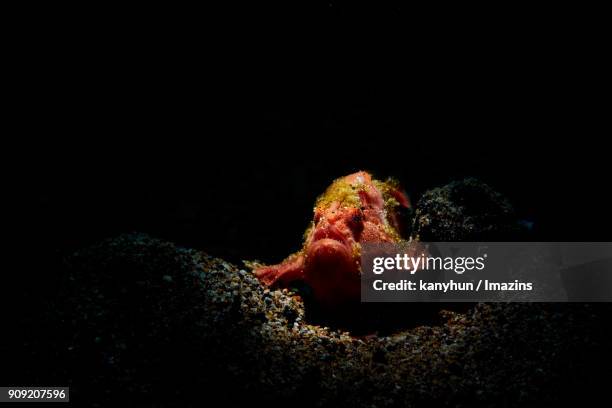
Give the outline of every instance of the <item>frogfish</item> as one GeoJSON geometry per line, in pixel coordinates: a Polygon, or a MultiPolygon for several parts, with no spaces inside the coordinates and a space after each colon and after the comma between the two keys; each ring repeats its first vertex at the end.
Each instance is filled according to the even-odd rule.
{"type": "Polygon", "coordinates": [[[299,282],[308,286],[315,301],[322,305],[333,306],[359,300],[361,287],[361,244],[371,242],[392,243],[401,242],[405,227],[402,215],[412,207],[407,195],[394,180],[383,181],[375,180],[368,172],[360,171],[335,180],[316,201],[313,218],[304,235],[303,248],[276,265],[257,265],[253,271],[263,285],[274,288],[289,288],[299,282]]]}

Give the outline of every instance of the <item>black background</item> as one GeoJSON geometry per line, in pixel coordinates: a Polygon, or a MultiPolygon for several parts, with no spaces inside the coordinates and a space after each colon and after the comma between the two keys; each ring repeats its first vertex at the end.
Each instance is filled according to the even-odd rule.
{"type": "Polygon", "coordinates": [[[398,177],[415,203],[424,191],[464,176],[477,176],[508,197],[522,218],[534,223],[534,240],[609,240],[610,219],[605,198],[609,175],[603,138],[605,134],[603,66],[597,23],[579,29],[548,16],[547,23],[527,17],[519,24],[501,18],[454,20],[452,9],[433,12],[324,2],[305,9],[255,6],[252,10],[218,10],[171,12],[162,9],[86,10],[76,19],[68,13],[53,19],[40,9],[23,14],[24,25],[13,34],[24,42],[13,43],[17,56],[13,61],[17,91],[12,104],[17,120],[15,149],[9,149],[8,182],[17,188],[19,211],[9,216],[27,236],[19,244],[28,251],[29,261],[22,274],[47,290],[58,277],[54,266],[74,250],[127,231],[140,231],[237,262],[245,258],[276,262],[298,249],[315,199],[333,179],[364,168],[380,178],[398,177]]]}
{"type": "Polygon", "coordinates": [[[140,231],[235,262],[250,258],[275,263],[299,248],[317,196],[336,178],[365,168],[381,179],[392,175],[400,180],[415,204],[425,191],[465,176],[477,176],[510,199],[522,219],[533,222],[533,239],[547,241],[610,241],[608,138],[609,130],[607,44],[601,45],[605,26],[592,18],[598,11],[560,10],[558,6],[544,10],[431,10],[322,2],[305,8],[256,4],[247,10],[232,4],[225,10],[169,10],[148,5],[141,8],[66,9],[33,7],[18,14],[4,13],[15,24],[6,36],[5,84],[15,91],[6,94],[3,166],[5,201],[16,206],[3,212],[5,223],[17,229],[3,231],[16,262],[5,264],[2,286],[10,292],[3,326],[12,328],[5,354],[20,362],[28,359],[24,340],[42,318],[65,277],[62,260],[76,250],[125,232],[140,231]],[[12,317],[20,321],[15,327],[7,323],[12,317]]]}

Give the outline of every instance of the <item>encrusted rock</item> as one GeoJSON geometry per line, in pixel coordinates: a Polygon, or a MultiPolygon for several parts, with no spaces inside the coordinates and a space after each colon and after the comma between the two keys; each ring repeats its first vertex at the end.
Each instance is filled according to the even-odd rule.
{"type": "Polygon", "coordinates": [[[479,304],[466,313],[446,313],[443,325],[418,327],[388,336],[353,337],[348,332],[307,324],[301,299],[288,291],[266,290],[251,273],[242,273],[238,267],[194,250],[184,249],[141,234],[131,234],[112,239],[78,253],[67,260],[64,287],[46,320],[49,335],[37,342],[32,359],[37,361],[37,384],[68,384],[71,388],[71,400],[84,405],[104,405],[128,401],[137,405],[163,406],[167,405],[196,406],[219,399],[231,406],[244,403],[301,406],[500,406],[523,406],[535,402],[563,398],[575,378],[588,378],[592,368],[610,356],[603,353],[610,338],[602,323],[609,309],[589,305],[479,304]]]}
{"type": "Polygon", "coordinates": [[[460,181],[454,181],[442,187],[427,191],[421,198],[416,207],[415,218],[412,236],[426,242],[465,241],[506,241],[514,239],[521,232],[520,225],[511,205],[507,199],[487,185],[474,178],[467,178],[460,181]]]}

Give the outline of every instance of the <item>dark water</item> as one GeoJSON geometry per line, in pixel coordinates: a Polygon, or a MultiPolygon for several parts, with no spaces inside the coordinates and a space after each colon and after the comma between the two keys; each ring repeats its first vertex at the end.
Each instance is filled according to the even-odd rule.
{"type": "MultiPolygon", "coordinates": [[[[8,167],[9,183],[17,190],[6,198],[18,204],[19,212],[6,214],[26,237],[17,242],[29,259],[21,276],[45,292],[55,281],[54,266],[66,253],[127,231],[141,231],[236,262],[250,258],[275,263],[300,247],[302,234],[311,217],[314,200],[336,178],[364,168],[379,178],[398,177],[415,203],[426,190],[466,176],[478,177],[509,198],[521,218],[533,224],[534,240],[608,240],[611,223],[604,193],[608,173],[605,152],[591,137],[600,133],[594,117],[601,109],[595,99],[583,95],[591,76],[585,76],[580,87],[570,86],[554,64],[554,70],[524,71],[509,63],[506,55],[498,56],[513,74],[501,76],[497,69],[477,69],[460,63],[452,70],[425,57],[408,72],[398,62],[405,58],[405,44],[392,44],[396,29],[406,26],[394,10],[373,10],[356,7],[326,7],[314,13],[324,18],[320,27],[325,35],[309,44],[298,42],[276,49],[278,33],[271,39],[246,38],[212,49],[205,68],[181,56],[194,54],[181,41],[166,50],[160,41],[138,53],[121,52],[121,69],[112,68],[123,43],[122,36],[106,59],[103,51],[81,56],[81,69],[54,71],[52,62],[44,75],[32,75],[23,87],[30,113],[23,120],[28,134],[52,135],[36,141],[19,137],[23,153],[8,167]],[[377,41],[362,30],[355,30],[355,41],[347,41],[347,28],[360,28],[359,17],[372,22],[383,40],[377,41]],[[165,51],[172,51],[164,64],[156,57],[165,51]]],[[[61,50],[55,48],[48,61],[62,60],[61,50]]]]}

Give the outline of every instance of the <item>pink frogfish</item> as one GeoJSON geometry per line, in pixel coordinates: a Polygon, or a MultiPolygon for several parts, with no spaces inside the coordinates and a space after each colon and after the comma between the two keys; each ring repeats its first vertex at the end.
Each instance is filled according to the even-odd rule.
{"type": "Polygon", "coordinates": [[[279,264],[255,267],[254,273],[264,285],[275,288],[287,288],[300,281],[311,287],[314,300],[323,305],[331,306],[359,300],[360,296],[361,254],[361,244],[368,242],[385,242],[394,243],[402,240],[401,236],[403,229],[401,213],[411,207],[408,197],[400,188],[397,182],[390,180],[384,182],[373,179],[369,173],[361,171],[338,179],[317,199],[311,224],[304,234],[304,242],[301,250],[291,255],[279,264]]]}

